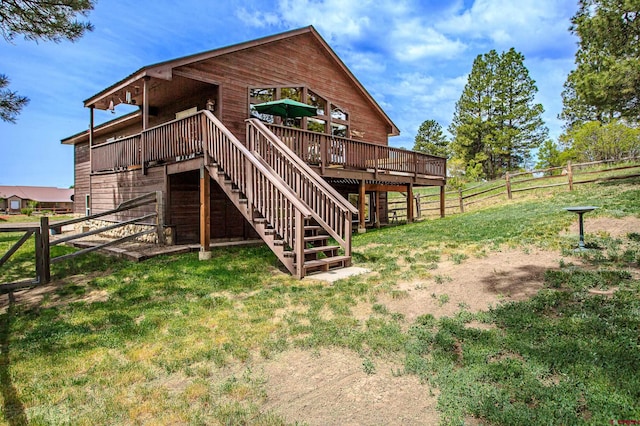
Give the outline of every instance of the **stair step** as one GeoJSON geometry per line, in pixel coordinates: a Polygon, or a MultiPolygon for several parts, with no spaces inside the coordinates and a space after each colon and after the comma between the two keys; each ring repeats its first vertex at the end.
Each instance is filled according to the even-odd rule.
{"type": "Polygon", "coordinates": [[[317,247],[314,247],[305,249],[304,252],[305,256],[307,254],[319,253],[338,250],[341,247],[337,246],[321,246],[317,247]]]}
{"type": "Polygon", "coordinates": [[[349,265],[351,261],[351,256],[335,256],[322,259],[313,260],[304,262],[304,266],[305,270],[315,269],[328,270],[332,268],[332,267],[349,265]]]}
{"type": "Polygon", "coordinates": [[[231,191],[233,193],[239,193],[241,192],[239,188],[232,188],[231,191]]]}
{"type": "Polygon", "coordinates": [[[243,204],[248,205],[248,199],[244,198],[243,198],[239,200],[239,204],[243,204]]]}
{"type": "Polygon", "coordinates": [[[324,229],[320,226],[316,225],[305,225],[304,229],[306,230],[304,231],[320,231],[324,229]]]}
{"type": "Polygon", "coordinates": [[[259,224],[266,224],[268,222],[266,218],[254,218],[253,221],[254,223],[259,224]]]}
{"type": "Polygon", "coordinates": [[[273,241],[273,244],[276,246],[283,246],[285,245],[285,241],[282,239],[277,239],[273,241]]]}
{"type": "Polygon", "coordinates": [[[312,236],[308,236],[304,237],[304,241],[307,242],[309,242],[326,241],[330,238],[329,237],[328,235],[316,235],[312,236]]]}

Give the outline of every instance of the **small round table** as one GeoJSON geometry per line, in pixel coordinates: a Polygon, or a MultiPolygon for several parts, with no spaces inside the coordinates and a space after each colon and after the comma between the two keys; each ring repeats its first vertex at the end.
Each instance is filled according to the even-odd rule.
{"type": "Polygon", "coordinates": [[[588,212],[590,212],[594,210],[599,207],[591,206],[578,206],[574,207],[569,207],[563,208],[567,211],[579,214],[579,245],[578,250],[585,250],[584,237],[583,215],[588,212]]]}

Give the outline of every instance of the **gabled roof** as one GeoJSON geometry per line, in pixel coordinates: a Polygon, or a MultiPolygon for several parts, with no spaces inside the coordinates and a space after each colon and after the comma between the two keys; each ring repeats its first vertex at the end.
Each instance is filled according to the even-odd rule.
{"type": "Polygon", "coordinates": [[[342,61],[328,44],[320,35],[313,26],[309,26],[229,46],[191,55],[143,67],[122,80],[116,83],[84,101],[85,107],[95,106],[97,102],[112,94],[129,86],[139,80],[148,77],[170,80],[173,76],[172,69],[227,54],[255,47],[307,33],[313,35],[324,48],[337,65],[348,77],[369,101],[374,109],[388,122],[392,130],[391,135],[399,134],[398,128],[371,95],[342,61]]]}
{"type": "Polygon", "coordinates": [[[14,196],[24,200],[31,200],[39,202],[72,202],[71,197],[74,193],[74,189],[65,189],[52,187],[30,186],[0,186],[0,198],[6,199],[14,196]]]}

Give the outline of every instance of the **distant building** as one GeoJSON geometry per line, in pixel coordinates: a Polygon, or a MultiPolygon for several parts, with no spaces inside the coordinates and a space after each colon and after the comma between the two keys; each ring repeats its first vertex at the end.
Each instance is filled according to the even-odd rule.
{"type": "Polygon", "coordinates": [[[73,199],[74,189],[66,189],[51,187],[29,186],[0,186],[0,212],[12,214],[19,214],[23,208],[29,207],[29,202],[36,202],[35,211],[41,211],[46,210],[58,213],[73,212],[73,199]]]}

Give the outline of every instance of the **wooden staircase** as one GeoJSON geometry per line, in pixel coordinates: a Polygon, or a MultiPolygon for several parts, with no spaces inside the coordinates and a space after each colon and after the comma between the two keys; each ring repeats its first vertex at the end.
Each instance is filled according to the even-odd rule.
{"type": "Polygon", "coordinates": [[[351,220],[354,208],[310,169],[306,170],[297,163],[292,152],[285,152],[286,147],[280,140],[270,140],[272,135],[267,135],[267,141],[270,145],[269,152],[280,154],[276,158],[272,155],[268,158],[240,143],[213,115],[203,111],[204,164],[211,178],[215,180],[229,198],[287,269],[300,279],[310,273],[351,266],[351,220]],[[275,171],[273,165],[280,169],[275,171]]]}

